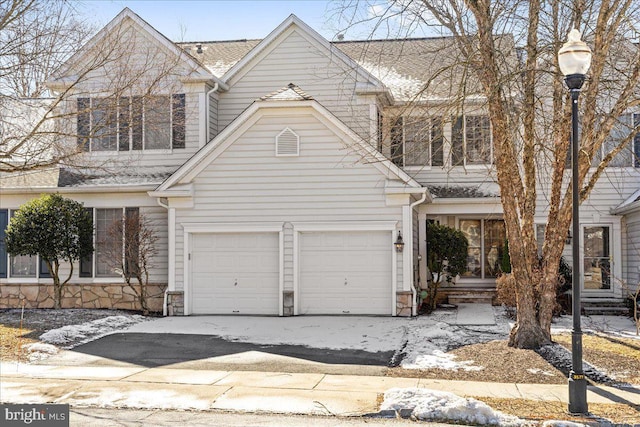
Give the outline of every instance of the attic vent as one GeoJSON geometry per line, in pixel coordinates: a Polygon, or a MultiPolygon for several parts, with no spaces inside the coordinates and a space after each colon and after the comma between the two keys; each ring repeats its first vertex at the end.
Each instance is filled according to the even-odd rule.
{"type": "Polygon", "coordinates": [[[288,127],[281,132],[277,135],[276,140],[276,156],[299,156],[299,136],[288,127]]]}

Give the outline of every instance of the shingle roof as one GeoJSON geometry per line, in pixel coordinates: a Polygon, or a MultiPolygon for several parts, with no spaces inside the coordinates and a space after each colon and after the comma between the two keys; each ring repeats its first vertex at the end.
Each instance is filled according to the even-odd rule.
{"type": "Polygon", "coordinates": [[[6,190],[13,189],[27,189],[31,188],[44,189],[91,187],[109,187],[134,185],[138,186],[153,185],[158,185],[171,175],[174,170],[164,170],[156,168],[138,168],[117,172],[113,171],[97,173],[56,167],[51,168],[3,174],[0,178],[0,187],[6,190]]]}
{"type": "Polygon", "coordinates": [[[429,190],[433,198],[487,198],[498,197],[498,194],[483,191],[477,187],[453,186],[429,186],[429,190]]]}
{"type": "MultiPolygon", "coordinates": [[[[434,100],[456,96],[463,80],[465,84],[464,90],[467,97],[480,92],[477,80],[468,78],[469,73],[464,71],[466,65],[453,37],[430,38],[331,42],[338,48],[387,86],[396,100],[405,101],[417,98],[425,90],[423,99],[434,100]]],[[[205,65],[211,72],[220,77],[254,48],[262,40],[253,40],[178,43],[181,47],[205,65]]],[[[496,44],[503,52],[507,61],[516,61],[516,53],[512,36],[506,35],[498,38],[496,44]]]]}
{"type": "Polygon", "coordinates": [[[254,47],[262,40],[259,39],[245,39],[241,40],[221,41],[193,42],[177,43],[177,45],[199,61],[216,76],[220,77],[248,53],[254,47]]]}

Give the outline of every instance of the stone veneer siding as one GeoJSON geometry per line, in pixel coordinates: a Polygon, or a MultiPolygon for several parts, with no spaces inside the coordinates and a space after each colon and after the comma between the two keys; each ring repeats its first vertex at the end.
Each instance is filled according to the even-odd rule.
{"type": "MultiPolygon", "coordinates": [[[[112,309],[141,310],[135,293],[127,284],[68,284],[63,286],[63,290],[61,304],[62,308],[112,309]]],[[[21,308],[24,303],[24,308],[54,308],[54,289],[53,284],[0,284],[0,308],[21,308]]],[[[149,284],[147,288],[147,301],[150,312],[162,312],[164,297],[165,284],[149,284]]],[[[134,286],[139,290],[139,285],[134,286]]]]}
{"type": "Polygon", "coordinates": [[[396,315],[399,316],[408,317],[412,316],[412,301],[413,295],[411,291],[398,291],[396,294],[396,315]]]}

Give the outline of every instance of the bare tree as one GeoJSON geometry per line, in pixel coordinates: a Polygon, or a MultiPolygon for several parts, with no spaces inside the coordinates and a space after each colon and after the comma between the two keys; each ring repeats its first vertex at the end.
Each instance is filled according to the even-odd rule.
{"type": "Polygon", "coordinates": [[[78,20],[71,3],[64,1],[43,2],[14,0],[6,9],[0,8],[0,128],[0,172],[19,172],[61,165],[77,168],[109,169],[117,166],[113,160],[105,157],[99,160],[86,154],[95,151],[129,151],[134,153],[155,144],[154,148],[170,148],[171,130],[166,126],[170,119],[159,114],[181,108],[184,116],[184,99],[176,101],[170,97],[179,81],[178,77],[189,73],[194,67],[184,62],[188,55],[178,48],[172,49],[161,43],[150,42],[148,38],[140,35],[143,28],[130,19],[124,19],[118,25],[112,24],[91,38],[87,37],[91,30],[78,20]]]}
{"type": "MultiPolygon", "coordinates": [[[[464,0],[438,1],[398,0],[389,2],[386,10],[369,18],[378,29],[381,21],[410,21],[412,30],[419,26],[425,33],[451,36],[452,45],[440,53],[444,61],[453,54],[456,62],[436,67],[425,81],[454,69],[457,75],[449,82],[451,93],[464,96],[451,96],[447,109],[464,108],[464,100],[469,95],[480,94],[491,121],[493,161],[492,173],[499,184],[513,272],[516,282],[517,319],[510,337],[509,345],[521,348],[536,348],[550,341],[550,328],[556,293],[559,261],[571,220],[571,190],[566,168],[570,142],[570,103],[557,62],[557,53],[572,27],[581,29],[594,54],[588,78],[581,95],[581,131],[579,165],[580,201],[586,200],[601,176],[608,175],[607,167],[620,161],[634,162],[630,143],[639,130],[640,124],[620,119],[631,109],[640,105],[640,49],[628,37],[638,33],[637,25],[640,20],[640,4],[631,0],[582,2],[559,0],[548,1],[464,0]],[[542,250],[542,263],[539,262],[534,220],[537,204],[541,199],[548,203],[548,213],[542,250]],[[521,60],[515,61],[508,51],[516,51],[517,45],[521,60]],[[512,34],[513,44],[505,43],[505,34],[512,34]]],[[[437,88],[426,84],[410,104],[413,109],[429,107],[421,99],[437,88]]],[[[366,5],[349,3],[344,10],[366,5]]],[[[364,15],[349,12],[351,17],[364,15]]]]}
{"type": "Polygon", "coordinates": [[[144,315],[149,313],[147,298],[147,291],[149,283],[149,272],[154,266],[153,261],[158,252],[157,248],[158,236],[153,224],[144,214],[140,214],[137,210],[128,210],[123,218],[117,219],[108,227],[104,241],[97,242],[97,247],[104,253],[107,264],[115,271],[122,276],[127,284],[134,292],[144,315]]]}

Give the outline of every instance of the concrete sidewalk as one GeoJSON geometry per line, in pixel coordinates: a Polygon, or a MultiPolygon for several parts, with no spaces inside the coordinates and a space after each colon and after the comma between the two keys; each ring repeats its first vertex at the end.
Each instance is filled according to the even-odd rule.
{"type": "MultiPolygon", "coordinates": [[[[495,397],[567,402],[567,385],[511,384],[372,376],[242,371],[226,371],[133,367],[24,365],[2,363],[0,367],[0,401],[4,403],[67,403],[73,406],[81,406],[240,411],[353,416],[375,413],[379,410],[380,396],[388,389],[396,387],[417,387],[451,392],[464,397],[495,397]]],[[[610,387],[590,387],[587,395],[589,403],[619,403],[640,405],[640,391],[633,389],[623,390],[610,387]]]]}

